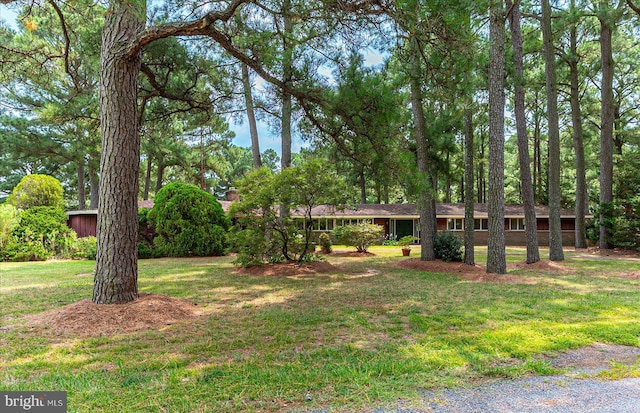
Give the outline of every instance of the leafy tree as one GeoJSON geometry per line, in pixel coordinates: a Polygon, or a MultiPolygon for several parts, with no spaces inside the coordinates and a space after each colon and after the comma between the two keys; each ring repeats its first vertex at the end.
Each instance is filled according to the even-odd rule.
{"type": "Polygon", "coordinates": [[[379,225],[368,223],[362,223],[358,224],[340,226],[334,230],[334,235],[339,243],[356,248],[357,252],[366,253],[371,245],[377,244],[381,242],[383,235],[383,228],[379,225]]]}
{"type": "Polygon", "coordinates": [[[13,190],[7,200],[7,203],[14,206],[19,209],[27,209],[38,206],[49,206],[58,208],[62,208],[64,203],[63,198],[63,189],[61,183],[56,178],[46,175],[36,174],[32,174],[24,177],[13,190]]]}
{"type": "Polygon", "coordinates": [[[274,173],[264,167],[249,173],[236,184],[242,201],[232,203],[229,214],[238,221],[235,230],[235,246],[238,250],[238,263],[246,266],[260,264],[266,261],[302,261],[311,259],[311,249],[313,208],[319,205],[332,205],[337,209],[343,209],[351,197],[349,188],[342,178],[325,166],[321,161],[316,159],[286,168],[278,173],[274,173]],[[276,206],[283,206],[289,210],[297,210],[302,218],[294,218],[290,215],[281,217],[276,206]]]}

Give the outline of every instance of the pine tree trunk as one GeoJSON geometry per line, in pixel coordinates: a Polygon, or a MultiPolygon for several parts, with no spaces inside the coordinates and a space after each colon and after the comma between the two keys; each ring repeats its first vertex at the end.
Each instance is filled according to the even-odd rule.
{"type": "Polygon", "coordinates": [[[603,18],[600,20],[601,28],[600,44],[601,52],[602,80],[601,91],[601,118],[600,141],[600,204],[603,211],[600,216],[600,231],[599,248],[604,249],[611,248],[610,239],[610,234],[605,222],[609,217],[607,214],[610,206],[613,201],[613,183],[612,179],[613,171],[613,128],[614,124],[613,83],[614,66],[612,54],[612,29],[603,18]]]}
{"type": "Polygon", "coordinates": [[[156,173],[156,178],[155,193],[157,193],[163,186],[163,181],[164,171],[166,167],[166,166],[162,159],[160,159],[162,158],[158,159],[158,163],[156,173]]]}
{"type": "Polygon", "coordinates": [[[489,145],[488,220],[488,239],[487,264],[486,269],[488,273],[506,274],[506,261],[504,223],[504,109],[505,105],[504,84],[504,45],[505,41],[504,12],[501,2],[492,2],[490,10],[490,54],[489,77],[489,145]]]}
{"type": "Polygon", "coordinates": [[[77,176],[78,184],[77,182],[78,194],[78,210],[84,210],[86,207],[86,203],[85,180],[85,171],[84,158],[81,157],[78,161],[77,170],[77,176]]]}
{"type": "Polygon", "coordinates": [[[535,210],[535,203],[530,165],[529,146],[526,122],[525,107],[525,94],[523,70],[523,53],[521,27],[520,1],[516,0],[514,5],[511,0],[507,0],[507,8],[511,10],[509,17],[512,43],[514,53],[515,85],[514,107],[516,122],[521,189],[523,201],[525,220],[525,235],[527,254],[526,263],[534,263],[540,261],[537,233],[537,224],[535,210]]]}
{"type": "Polygon", "coordinates": [[[130,59],[124,57],[125,49],[123,45],[132,40],[144,27],[144,2],[122,2],[113,1],[103,27],[100,80],[100,114],[102,138],[102,152],[100,176],[100,200],[98,210],[97,239],[97,254],[93,298],[93,303],[104,304],[126,303],[138,298],[137,281],[137,235],[138,229],[137,204],[140,140],[138,131],[137,106],[137,82],[140,65],[140,55],[130,59]]]}
{"type": "MultiPolygon", "coordinates": [[[[284,0],[282,8],[284,29],[283,46],[283,84],[290,85],[293,78],[293,46],[292,42],[293,30],[291,11],[291,0],[284,0]]],[[[281,166],[283,170],[291,165],[292,129],[292,97],[289,93],[282,91],[282,114],[281,125],[282,127],[281,134],[282,143],[281,166]]]]}
{"type": "Polygon", "coordinates": [[[253,165],[256,170],[262,166],[259,139],[256,120],[250,78],[248,68],[244,62],[241,66],[242,74],[242,79],[246,109],[250,131],[252,155],[253,155],[253,165]]]}
{"type": "Polygon", "coordinates": [[[362,165],[358,173],[358,177],[360,192],[360,202],[361,204],[365,204],[367,203],[366,190],[366,181],[364,171],[364,166],[362,165]]]}
{"type": "Polygon", "coordinates": [[[413,36],[410,40],[411,56],[411,77],[410,82],[411,104],[414,121],[414,136],[416,141],[417,151],[417,163],[421,184],[418,197],[418,207],[420,219],[421,260],[426,261],[431,261],[435,260],[434,246],[433,244],[436,228],[434,219],[435,213],[433,194],[433,185],[430,172],[429,157],[429,144],[426,132],[421,83],[419,54],[417,41],[413,36]]]}
{"type": "MultiPolygon", "coordinates": [[[[587,248],[586,228],[587,198],[586,173],[586,166],[584,150],[582,119],[579,92],[579,79],[577,53],[577,33],[575,22],[570,29],[570,56],[569,60],[570,78],[570,100],[572,116],[574,150],[575,154],[576,180],[575,221],[575,248],[587,248]]],[[[574,10],[574,0],[571,1],[571,9],[574,10]]]]}
{"type": "Polygon", "coordinates": [[[152,161],[152,157],[151,154],[147,154],[147,162],[146,169],[144,186],[143,197],[144,201],[149,199],[149,195],[151,182],[152,161]]]}
{"type": "Polygon", "coordinates": [[[91,162],[89,165],[89,174],[90,196],[90,202],[89,209],[94,210],[98,208],[99,200],[99,178],[95,168],[91,166],[91,162]]]}
{"type": "Polygon", "coordinates": [[[471,106],[471,98],[465,110],[464,117],[465,151],[465,155],[464,198],[465,208],[464,247],[465,251],[464,258],[465,265],[475,265],[474,247],[475,245],[474,232],[474,209],[475,205],[474,198],[474,152],[473,119],[473,110],[471,106]]]}
{"type": "Polygon", "coordinates": [[[559,122],[557,104],[557,88],[555,62],[555,55],[551,27],[551,8],[548,0],[542,0],[542,18],[541,22],[543,38],[545,61],[547,104],[548,128],[549,178],[548,186],[549,208],[549,260],[554,261],[564,261],[564,255],[562,246],[561,213],[560,162],[560,149],[559,122]]]}

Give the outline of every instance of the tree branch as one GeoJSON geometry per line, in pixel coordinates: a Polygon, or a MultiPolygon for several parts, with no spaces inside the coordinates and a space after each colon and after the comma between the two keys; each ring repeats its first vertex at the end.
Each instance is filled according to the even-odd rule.
{"type": "Polygon", "coordinates": [[[69,63],[70,39],[65,18],[61,10],[57,4],[54,0],[47,0],[51,5],[55,11],[60,21],[61,26],[65,42],[63,56],[65,71],[70,77],[73,83],[76,94],[79,93],[80,89],[79,83],[76,77],[72,72],[69,63]]]}
{"type": "Polygon", "coordinates": [[[199,19],[187,22],[178,22],[170,23],[149,27],[138,36],[132,43],[131,47],[126,54],[127,57],[133,57],[142,50],[145,46],[154,41],[160,39],[175,36],[186,36],[203,35],[202,31],[210,27],[215,23],[220,21],[225,22],[231,19],[239,7],[244,4],[254,2],[254,0],[233,0],[224,11],[210,12],[199,19]]]}
{"type": "Polygon", "coordinates": [[[636,6],[632,1],[633,0],[626,0],[627,5],[634,11],[639,15],[640,15],[640,7],[636,6]]]}

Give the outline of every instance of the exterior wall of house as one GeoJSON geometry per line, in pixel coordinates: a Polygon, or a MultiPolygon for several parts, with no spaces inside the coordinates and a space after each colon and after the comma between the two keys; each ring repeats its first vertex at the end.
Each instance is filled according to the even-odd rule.
{"type": "Polygon", "coordinates": [[[79,237],[96,236],[97,220],[97,214],[82,214],[80,215],[73,215],[69,216],[68,221],[68,226],[72,228],[76,233],[79,237]]]}

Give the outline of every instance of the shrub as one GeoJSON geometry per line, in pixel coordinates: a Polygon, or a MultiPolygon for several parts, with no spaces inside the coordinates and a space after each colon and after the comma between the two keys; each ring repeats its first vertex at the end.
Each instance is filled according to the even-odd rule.
{"type": "Polygon", "coordinates": [[[0,207],[0,252],[4,249],[11,240],[15,229],[19,224],[20,220],[18,210],[14,206],[7,204],[2,204],[0,207]]]}
{"type": "Polygon", "coordinates": [[[435,257],[441,259],[446,262],[457,261],[462,261],[463,254],[462,250],[463,242],[457,235],[450,231],[437,232],[434,242],[434,249],[435,257]]]}
{"type": "Polygon", "coordinates": [[[318,240],[321,247],[321,250],[323,254],[330,254],[332,251],[332,244],[330,236],[326,233],[324,232],[319,235],[319,236],[318,240]]]}
{"type": "Polygon", "coordinates": [[[404,236],[397,241],[396,245],[403,247],[403,249],[410,249],[409,245],[417,242],[418,238],[412,235],[406,235],[408,236],[404,236]]]}
{"type": "Polygon", "coordinates": [[[157,193],[149,219],[154,226],[157,236],[154,243],[168,256],[203,256],[222,255],[227,245],[225,233],[231,224],[219,202],[211,195],[194,186],[180,183],[171,183],[163,188],[157,193]]]}
{"type": "Polygon", "coordinates": [[[93,236],[78,238],[76,242],[76,250],[74,254],[73,258],[81,258],[91,260],[95,260],[97,253],[97,239],[93,236]]]}
{"type": "Polygon", "coordinates": [[[57,179],[47,175],[35,174],[24,176],[16,186],[7,200],[7,203],[12,205],[19,209],[27,209],[38,206],[45,206],[63,208],[63,189],[61,183],[57,179]]]}
{"type": "Polygon", "coordinates": [[[47,251],[41,240],[36,240],[20,241],[16,239],[12,239],[7,245],[2,254],[2,259],[5,261],[19,262],[34,261],[45,261],[53,255],[50,251],[47,251]]]}
{"type": "Polygon", "coordinates": [[[347,225],[339,227],[334,230],[334,234],[339,243],[356,248],[358,252],[366,252],[371,245],[381,242],[384,229],[380,225],[365,223],[353,225],[347,225]]]}
{"type": "Polygon", "coordinates": [[[137,257],[141,259],[158,258],[165,256],[162,249],[158,247],[154,244],[151,244],[147,242],[138,242],[137,247],[137,257]]]}
{"type": "Polygon", "coordinates": [[[20,214],[20,223],[14,230],[14,234],[17,240],[25,243],[37,241],[41,243],[45,250],[54,255],[66,257],[71,253],[76,243],[77,237],[71,228],[67,227],[67,215],[60,207],[41,206],[37,206],[28,209],[20,214]]]}

